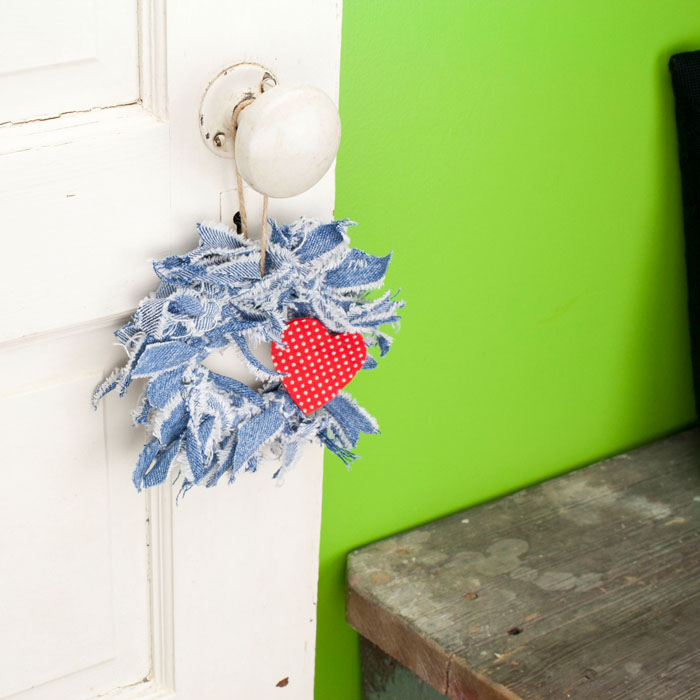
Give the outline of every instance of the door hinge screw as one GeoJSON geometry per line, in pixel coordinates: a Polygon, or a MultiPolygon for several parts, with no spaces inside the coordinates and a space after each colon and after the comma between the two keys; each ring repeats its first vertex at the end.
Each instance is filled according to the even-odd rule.
{"type": "Polygon", "coordinates": [[[264,92],[271,88],[276,86],[277,82],[274,76],[273,76],[268,72],[266,71],[263,76],[260,87],[261,92],[264,92]]]}

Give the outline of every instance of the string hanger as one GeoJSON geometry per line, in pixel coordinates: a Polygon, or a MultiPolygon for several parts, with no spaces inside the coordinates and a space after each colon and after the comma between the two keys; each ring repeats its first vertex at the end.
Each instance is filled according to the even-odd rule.
{"type": "MultiPolygon", "coordinates": [[[[233,157],[237,191],[239,203],[239,211],[240,231],[247,240],[248,237],[247,218],[243,190],[243,181],[237,166],[235,145],[238,127],[238,121],[241,111],[254,102],[255,98],[251,96],[242,100],[238,103],[233,111],[232,120],[233,148],[233,157]]],[[[264,194],[263,201],[260,247],[261,247],[260,270],[261,277],[265,275],[266,248],[266,234],[268,202],[268,196],[264,194]]],[[[239,222],[234,220],[238,228],[239,222]]]]}

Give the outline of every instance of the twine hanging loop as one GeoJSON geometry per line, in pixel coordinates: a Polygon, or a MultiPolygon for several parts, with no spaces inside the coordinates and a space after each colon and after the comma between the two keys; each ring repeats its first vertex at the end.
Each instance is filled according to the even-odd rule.
{"type": "MultiPolygon", "coordinates": [[[[254,102],[255,97],[251,96],[240,101],[233,110],[232,120],[233,148],[233,157],[237,191],[239,203],[239,209],[241,229],[243,235],[247,240],[248,236],[247,218],[243,190],[243,181],[238,168],[236,160],[236,150],[235,145],[238,127],[238,121],[241,111],[254,102]]],[[[264,194],[263,201],[260,247],[261,247],[260,270],[261,277],[264,276],[266,259],[266,235],[268,200],[268,196],[264,194]]]]}

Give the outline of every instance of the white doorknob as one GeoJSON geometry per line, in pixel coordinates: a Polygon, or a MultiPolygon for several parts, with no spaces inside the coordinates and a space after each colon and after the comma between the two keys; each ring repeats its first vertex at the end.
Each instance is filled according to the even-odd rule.
{"type": "Polygon", "coordinates": [[[286,85],[269,88],[240,112],[235,143],[236,162],[241,176],[254,190],[269,197],[282,198],[294,196],[307,190],[317,183],[330,167],[336,155],[340,139],[340,121],[337,109],[331,98],[319,89],[308,85],[286,85]]]}

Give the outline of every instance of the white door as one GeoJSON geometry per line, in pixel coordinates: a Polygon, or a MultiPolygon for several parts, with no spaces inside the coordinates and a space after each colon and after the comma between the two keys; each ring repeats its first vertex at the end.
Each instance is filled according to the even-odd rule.
{"type": "MultiPolygon", "coordinates": [[[[270,67],[280,83],[307,82],[337,98],[341,0],[169,0],[19,0],[1,0],[0,5],[0,231],[3,255],[0,288],[0,700],[80,700],[106,694],[117,699],[172,696],[180,700],[312,698],[322,452],[313,445],[279,485],[271,479],[273,463],[228,485],[191,490],[176,508],[170,485],[138,495],[129,478],[146,435],[129,422],[140,388],[133,386],[125,399],[109,395],[95,414],[89,404],[93,387],[124,357],[111,335],[156,283],[149,260],[195,247],[195,221],[229,219],[237,207],[232,162],[212,154],[201,141],[197,120],[201,97],[210,79],[229,65],[248,60],[270,67]]],[[[288,221],[300,215],[332,218],[333,172],[299,198],[270,202],[270,216],[288,221]]],[[[248,192],[251,222],[260,202],[248,192]]]]}

